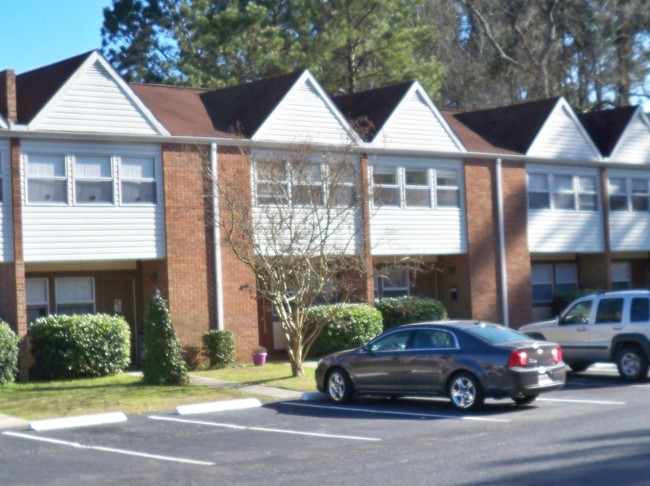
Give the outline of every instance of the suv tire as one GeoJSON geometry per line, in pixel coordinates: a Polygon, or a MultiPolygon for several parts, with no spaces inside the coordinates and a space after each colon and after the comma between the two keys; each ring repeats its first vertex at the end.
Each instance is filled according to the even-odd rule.
{"type": "Polygon", "coordinates": [[[637,381],[646,380],[649,366],[648,359],[644,352],[637,345],[626,345],[617,353],[616,361],[619,373],[622,378],[628,381],[637,381]]]}

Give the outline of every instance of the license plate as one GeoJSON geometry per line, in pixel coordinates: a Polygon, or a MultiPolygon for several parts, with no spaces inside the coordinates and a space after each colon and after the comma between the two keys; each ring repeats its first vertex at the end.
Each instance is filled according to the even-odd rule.
{"type": "Polygon", "coordinates": [[[542,375],[538,375],[538,384],[541,385],[547,385],[551,384],[553,380],[546,374],[540,374],[542,375]]]}

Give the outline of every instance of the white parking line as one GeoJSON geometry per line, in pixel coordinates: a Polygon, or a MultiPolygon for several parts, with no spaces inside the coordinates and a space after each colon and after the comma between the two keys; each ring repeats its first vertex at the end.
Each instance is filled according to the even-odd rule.
{"type": "Polygon", "coordinates": [[[337,411],[348,411],[352,412],[376,414],[387,415],[412,416],[415,417],[457,419],[475,421],[502,422],[511,422],[507,419],[498,419],[482,417],[468,416],[461,416],[423,413],[404,412],[356,408],[336,406],[331,406],[308,404],[289,402],[283,402],[283,405],[290,406],[305,407],[325,409],[337,411]]]}
{"type": "Polygon", "coordinates": [[[8,436],[43,442],[59,445],[67,446],[75,448],[101,451],[158,460],[204,466],[211,466],[216,464],[212,462],[201,461],[184,458],[175,457],[152,454],[144,453],[135,451],[97,446],[83,445],[76,442],[70,442],[61,440],[8,431],[1,433],[8,436]]]}
{"type": "Polygon", "coordinates": [[[356,436],[340,435],[306,432],[282,429],[243,426],[232,424],[219,423],[207,421],[201,421],[175,418],[171,417],[157,416],[149,416],[149,419],[175,422],[226,428],[264,432],[279,433],[293,435],[297,435],[324,438],[364,441],[380,441],[383,439],[377,438],[356,436]]]}
{"type": "Polygon", "coordinates": [[[562,399],[542,398],[538,398],[537,401],[557,402],[574,403],[594,404],[601,405],[626,405],[626,402],[616,401],[587,400],[573,399],[562,399]]]}

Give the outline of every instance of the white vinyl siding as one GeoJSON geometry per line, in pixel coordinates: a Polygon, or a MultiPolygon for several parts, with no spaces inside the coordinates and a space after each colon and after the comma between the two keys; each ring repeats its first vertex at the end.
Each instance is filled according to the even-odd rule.
{"type": "Polygon", "coordinates": [[[315,79],[307,75],[303,75],[253,136],[252,140],[265,140],[298,143],[344,144],[350,142],[347,123],[326,96],[319,88],[315,79]]]}
{"type": "Polygon", "coordinates": [[[13,228],[11,180],[9,143],[0,139],[0,192],[1,196],[0,201],[0,262],[7,262],[13,260],[13,228]]]}
{"type": "Polygon", "coordinates": [[[533,142],[529,148],[526,155],[533,157],[578,160],[600,160],[600,155],[568,104],[564,99],[560,99],[554,108],[533,142]]]}
{"type": "Polygon", "coordinates": [[[98,59],[70,80],[45,108],[45,111],[36,118],[32,128],[47,130],[82,132],[117,133],[152,135],[160,133],[135,102],[132,93],[128,93],[104,67],[98,59]]]}
{"type": "Polygon", "coordinates": [[[639,164],[650,164],[650,123],[646,117],[638,110],[637,110],[618,142],[615,149],[609,159],[621,162],[639,164]]]}
{"type": "Polygon", "coordinates": [[[373,255],[400,255],[415,254],[422,255],[457,254],[465,252],[467,247],[465,210],[462,203],[464,199],[462,192],[463,183],[461,163],[454,161],[422,158],[376,157],[371,163],[371,180],[382,190],[392,190],[398,199],[392,205],[378,205],[376,201],[371,209],[370,220],[372,251],[373,255]],[[422,177],[410,178],[422,170],[427,171],[429,183],[429,202],[425,207],[426,196],[414,195],[411,191],[423,189],[422,177]],[[407,194],[410,194],[411,203],[415,197],[419,204],[408,204],[407,194]],[[387,176],[375,178],[376,169],[387,176]],[[389,174],[395,174],[394,178],[389,178],[389,174]]]}
{"type": "Polygon", "coordinates": [[[647,207],[649,203],[650,179],[650,173],[639,171],[629,171],[609,170],[608,175],[609,199],[610,208],[609,219],[610,247],[612,251],[650,251],[650,212],[647,207]]]}
{"type": "MultiPolygon", "coordinates": [[[[23,199],[23,232],[25,262],[127,260],[161,258],[165,253],[164,214],[162,188],[162,166],[159,147],[155,145],[121,145],[32,141],[24,141],[22,145],[23,175],[23,184],[30,182],[24,175],[29,172],[30,161],[42,155],[65,154],[71,168],[79,156],[81,160],[110,161],[114,176],[110,181],[114,201],[91,204],[77,201],[72,196],[73,189],[69,189],[68,203],[51,204],[30,202],[29,198],[23,199]],[[131,204],[121,202],[119,178],[119,162],[122,158],[129,160],[135,159],[152,160],[154,165],[156,199],[159,203],[131,204]]],[[[78,181],[84,182],[96,180],[102,183],[108,182],[104,161],[83,168],[76,179],[72,174],[68,174],[69,187],[78,181]]]]}
{"type": "Polygon", "coordinates": [[[584,169],[564,169],[553,167],[529,166],[527,170],[528,174],[528,237],[529,251],[537,253],[579,253],[600,252],[604,249],[601,207],[599,203],[599,175],[596,170],[584,169]],[[544,207],[545,199],[544,193],[548,195],[548,207],[544,207]],[[543,183],[545,176],[547,181],[543,183]]]}
{"type": "Polygon", "coordinates": [[[403,149],[432,150],[451,152],[458,152],[463,151],[462,146],[453,134],[441,115],[417,83],[409,90],[404,98],[399,104],[374,139],[372,145],[380,147],[403,149]]]}

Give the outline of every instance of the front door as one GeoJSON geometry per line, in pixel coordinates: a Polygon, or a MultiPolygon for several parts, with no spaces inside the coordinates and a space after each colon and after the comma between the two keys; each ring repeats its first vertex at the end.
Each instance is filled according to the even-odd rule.
{"type": "Polygon", "coordinates": [[[139,346],[138,331],[136,327],[136,305],[135,282],[134,277],[120,276],[102,277],[98,292],[98,312],[113,315],[117,315],[123,317],[129,324],[131,332],[131,355],[133,363],[138,364],[140,351],[139,346]]]}

